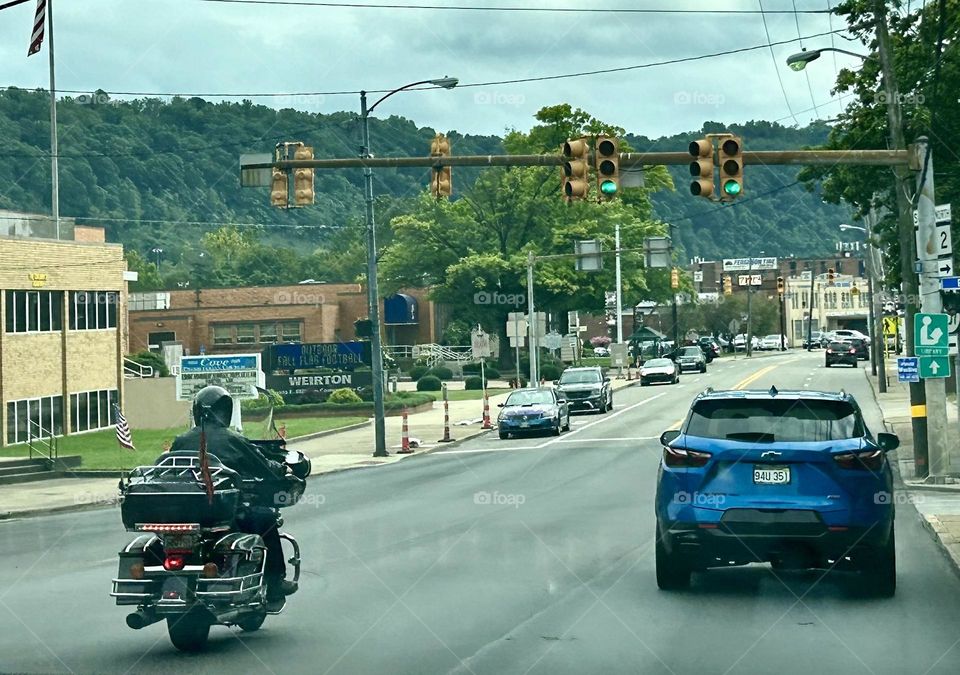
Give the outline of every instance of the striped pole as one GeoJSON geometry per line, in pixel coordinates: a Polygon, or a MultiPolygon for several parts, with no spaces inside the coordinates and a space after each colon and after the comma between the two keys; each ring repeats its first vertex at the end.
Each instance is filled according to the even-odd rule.
{"type": "Polygon", "coordinates": [[[447,388],[446,383],[443,383],[444,422],[444,433],[443,438],[438,441],[444,443],[454,441],[450,434],[449,411],[449,403],[447,393],[447,388]]]}
{"type": "Polygon", "coordinates": [[[482,429],[489,430],[493,428],[491,423],[489,407],[489,401],[488,397],[485,392],[484,396],[483,417],[483,422],[482,429]]]}
{"type": "Polygon", "coordinates": [[[402,412],[402,431],[401,448],[396,454],[410,454],[414,451],[410,447],[408,431],[408,413],[405,405],[402,412]]]}

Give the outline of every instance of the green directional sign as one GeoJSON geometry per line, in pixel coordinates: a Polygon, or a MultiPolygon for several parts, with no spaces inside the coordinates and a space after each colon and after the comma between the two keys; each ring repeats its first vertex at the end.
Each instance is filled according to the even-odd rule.
{"type": "Polygon", "coordinates": [[[950,360],[948,356],[928,356],[919,358],[919,374],[921,379],[942,378],[946,378],[951,376],[950,360]]]}
{"type": "Polygon", "coordinates": [[[916,313],[915,318],[914,334],[915,356],[947,356],[949,348],[948,316],[943,314],[916,313]]]}

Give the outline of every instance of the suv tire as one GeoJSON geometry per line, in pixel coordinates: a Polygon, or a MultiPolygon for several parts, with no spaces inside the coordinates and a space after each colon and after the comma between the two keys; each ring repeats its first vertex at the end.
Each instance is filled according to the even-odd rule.
{"type": "Polygon", "coordinates": [[[657,586],[662,590],[680,590],[690,587],[691,567],[684,561],[680,560],[678,556],[668,553],[662,541],[660,528],[658,523],[656,529],[655,558],[657,586]]]}
{"type": "Polygon", "coordinates": [[[860,573],[867,591],[874,596],[888,598],[894,596],[896,589],[896,555],[895,534],[891,523],[891,531],[887,543],[883,546],[869,551],[862,556],[861,569],[860,573]]]}

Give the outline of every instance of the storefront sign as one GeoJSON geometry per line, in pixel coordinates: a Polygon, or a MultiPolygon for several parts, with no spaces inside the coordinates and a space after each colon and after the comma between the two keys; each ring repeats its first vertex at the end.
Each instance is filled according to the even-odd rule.
{"type": "Polygon", "coordinates": [[[261,384],[260,375],[260,354],[243,354],[226,356],[183,356],[180,363],[180,373],[177,378],[177,400],[191,400],[204,387],[214,385],[224,387],[234,399],[251,399],[259,397],[255,387],[261,384]]]}
{"type": "Polygon", "coordinates": [[[297,403],[299,398],[305,397],[312,393],[329,392],[343,388],[355,389],[372,386],[372,371],[360,371],[358,372],[341,372],[328,374],[270,375],[266,376],[266,388],[277,392],[289,403],[297,403]]]}
{"type": "Polygon", "coordinates": [[[371,350],[370,343],[365,341],[322,343],[292,343],[271,345],[263,351],[265,371],[326,368],[337,370],[352,370],[358,367],[371,364],[371,350]]]}

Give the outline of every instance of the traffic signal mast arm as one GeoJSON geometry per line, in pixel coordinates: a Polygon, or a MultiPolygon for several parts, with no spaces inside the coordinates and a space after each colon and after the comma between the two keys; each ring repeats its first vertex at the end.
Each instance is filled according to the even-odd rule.
{"type": "MultiPolygon", "coordinates": [[[[273,162],[244,164],[243,169],[271,168],[290,169],[300,168],[333,169],[370,167],[375,168],[396,168],[450,166],[489,167],[496,166],[560,166],[568,159],[561,154],[542,154],[538,155],[497,155],[426,157],[348,158],[300,160],[281,160],[273,162]]],[[[791,150],[787,151],[743,151],[743,165],[761,164],[766,165],[791,165],[806,166],[843,164],[877,166],[909,166],[917,171],[919,167],[912,166],[913,157],[909,150],[791,150]]],[[[620,153],[620,169],[659,165],[688,165],[691,160],[690,152],[651,152],[647,153],[620,153]]],[[[596,159],[591,155],[591,164],[596,159]]]]}

